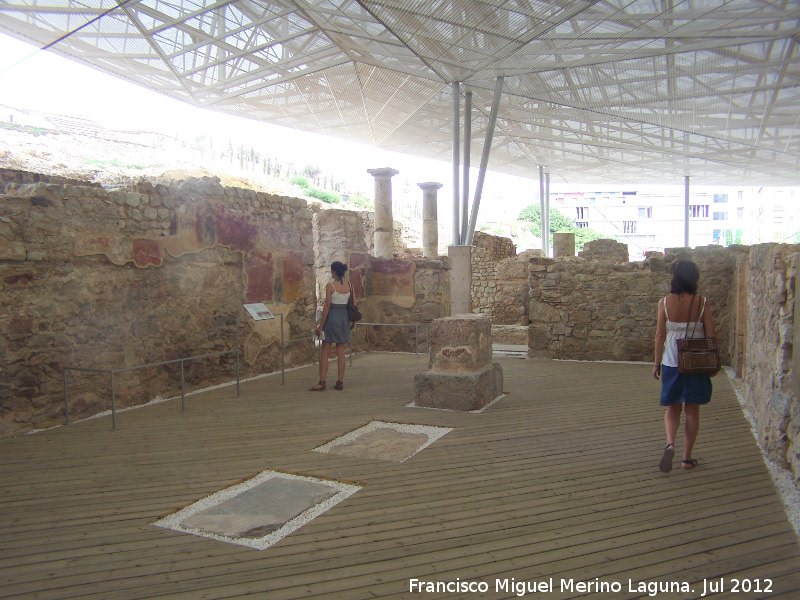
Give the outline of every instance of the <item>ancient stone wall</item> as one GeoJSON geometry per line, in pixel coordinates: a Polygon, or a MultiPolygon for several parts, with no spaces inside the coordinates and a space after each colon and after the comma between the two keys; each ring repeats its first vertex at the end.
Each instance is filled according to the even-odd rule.
{"type": "Polygon", "coordinates": [[[495,305],[495,296],[499,279],[497,271],[497,266],[500,261],[515,256],[516,248],[510,239],[487,234],[476,230],[474,235],[471,256],[472,279],[471,296],[472,312],[485,314],[492,319],[495,305]]]}
{"type": "MultiPolygon", "coordinates": [[[[0,170],[0,338],[4,352],[0,377],[0,434],[63,423],[63,366],[114,369],[234,349],[236,317],[241,316],[242,377],[273,371],[280,367],[280,330],[276,322],[255,322],[245,317],[243,302],[264,302],[275,312],[285,314],[285,339],[307,336],[313,327],[315,300],[311,212],[304,201],[222,186],[216,178],[202,178],[182,182],[138,183],[118,190],[22,172],[0,170]]],[[[132,372],[115,378],[117,408],[175,394],[179,388],[178,365],[132,372]]],[[[109,408],[109,377],[69,372],[71,412],[75,418],[109,408]]],[[[186,363],[186,379],[189,389],[235,379],[232,355],[186,363]]],[[[310,344],[291,344],[287,349],[287,364],[311,362],[310,344]]]]}
{"type": "Polygon", "coordinates": [[[746,295],[747,309],[746,340],[744,352],[743,382],[745,405],[753,414],[760,443],[770,457],[793,470],[796,481],[800,480],[800,404],[792,388],[792,375],[794,304],[797,268],[800,263],[800,246],[766,244],[752,247],[746,267],[746,295]]]}
{"type": "Polygon", "coordinates": [[[529,263],[531,258],[538,257],[543,253],[539,250],[529,250],[518,255],[502,260],[496,264],[495,274],[496,278],[496,284],[491,313],[493,325],[522,325],[526,326],[529,324],[528,311],[530,289],[529,280],[529,263]]]}
{"type": "Polygon", "coordinates": [[[640,262],[623,262],[615,257],[608,261],[577,258],[546,259],[536,258],[530,260],[529,344],[531,356],[568,359],[653,361],[657,301],[668,293],[669,278],[668,264],[678,256],[694,260],[701,271],[700,293],[709,297],[722,349],[723,362],[730,362],[730,333],[732,325],[731,288],[738,250],[709,246],[692,250],[668,250],[667,257],[640,262]]]}
{"type": "Polygon", "coordinates": [[[578,253],[578,257],[594,260],[608,260],[618,262],[629,262],[629,254],[627,244],[621,243],[611,239],[600,239],[588,242],[584,245],[584,249],[578,253]]]}

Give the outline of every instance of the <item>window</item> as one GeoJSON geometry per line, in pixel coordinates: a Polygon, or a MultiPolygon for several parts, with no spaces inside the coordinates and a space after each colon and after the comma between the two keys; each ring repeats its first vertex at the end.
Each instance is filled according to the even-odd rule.
{"type": "Polygon", "coordinates": [[[728,201],[728,195],[726,194],[714,194],[713,198],[713,202],[716,203],[727,203],[728,201]]]}
{"type": "Polygon", "coordinates": [[[565,200],[563,199],[565,198],[557,198],[557,205],[564,205],[565,200]]]}
{"type": "Polygon", "coordinates": [[[714,229],[713,232],[712,236],[714,243],[718,243],[721,236],[722,230],[720,229],[714,229]]]}
{"type": "Polygon", "coordinates": [[[698,218],[702,217],[707,218],[709,215],[709,205],[690,205],[690,213],[693,218],[698,218]]]}
{"type": "Polygon", "coordinates": [[[639,218],[652,218],[652,207],[639,207],[638,211],[639,215],[639,218]]]}
{"type": "Polygon", "coordinates": [[[723,221],[727,220],[727,212],[714,212],[713,215],[713,220],[718,221],[723,221]]]}
{"type": "Polygon", "coordinates": [[[742,207],[738,207],[737,210],[737,219],[739,219],[740,220],[744,218],[744,208],[742,207]]]}
{"type": "Polygon", "coordinates": [[[737,195],[738,200],[742,200],[743,198],[743,191],[738,191],[738,197],[737,195]]]}
{"type": "Polygon", "coordinates": [[[774,218],[774,224],[779,225],[783,224],[783,216],[781,215],[776,215],[774,218]]]}
{"type": "Polygon", "coordinates": [[[576,219],[580,221],[588,219],[588,207],[576,207],[576,211],[577,215],[576,219]]]}
{"type": "Polygon", "coordinates": [[[575,225],[577,228],[587,228],[589,227],[589,223],[585,221],[577,221],[576,220],[575,225]]]}
{"type": "Polygon", "coordinates": [[[629,233],[633,234],[636,233],[636,221],[624,221],[623,224],[623,232],[625,233],[629,233]]]}

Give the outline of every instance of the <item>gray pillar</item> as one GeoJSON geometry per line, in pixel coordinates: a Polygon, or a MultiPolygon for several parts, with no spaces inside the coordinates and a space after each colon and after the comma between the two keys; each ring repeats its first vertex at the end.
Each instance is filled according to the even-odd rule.
{"type": "Polygon", "coordinates": [[[549,234],[546,238],[546,247],[545,256],[550,256],[550,242],[549,238],[550,224],[550,173],[545,173],[545,189],[544,204],[545,208],[544,212],[544,216],[546,224],[546,230],[549,234]]]}
{"type": "Polygon", "coordinates": [[[390,168],[368,169],[368,171],[375,179],[375,232],[374,236],[375,254],[376,258],[393,259],[393,225],[392,202],[391,177],[400,172],[390,168]]]}
{"type": "Polygon", "coordinates": [[[689,247],[689,225],[690,203],[689,196],[690,178],[689,176],[685,176],[685,207],[684,230],[684,247],[689,247]]]}
{"type": "Polygon", "coordinates": [[[460,314],[471,314],[471,246],[448,246],[448,255],[451,259],[450,282],[451,308],[451,315],[454,316],[460,314]]]}
{"type": "Polygon", "coordinates": [[[459,181],[460,114],[460,87],[458,81],[452,83],[453,107],[453,116],[454,120],[453,127],[453,215],[452,219],[453,225],[452,244],[456,246],[461,244],[459,210],[460,206],[459,181]]]}
{"type": "Polygon", "coordinates": [[[423,205],[422,209],[423,227],[422,233],[423,255],[424,259],[438,256],[438,220],[437,193],[439,189],[443,187],[443,184],[436,182],[427,182],[417,184],[423,191],[423,205]]]}
{"type": "Polygon", "coordinates": [[[547,247],[549,240],[549,231],[547,228],[545,206],[544,175],[544,167],[540,165],[539,168],[539,179],[540,201],[540,215],[541,237],[541,248],[544,255],[546,258],[548,256],[547,251],[547,247]]]}

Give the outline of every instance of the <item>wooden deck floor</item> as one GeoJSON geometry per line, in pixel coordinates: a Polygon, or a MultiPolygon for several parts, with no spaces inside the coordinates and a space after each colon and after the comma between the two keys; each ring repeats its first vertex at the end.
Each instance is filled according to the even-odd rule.
{"type": "Polygon", "coordinates": [[[663,444],[662,411],[657,405],[658,385],[647,366],[502,359],[508,396],[479,415],[404,407],[412,399],[411,376],[426,369],[426,358],[407,355],[368,354],[357,357],[347,374],[347,391],[305,392],[315,379],[314,367],[287,372],[285,388],[275,376],[243,384],[239,400],[231,387],[188,397],[184,415],[178,400],[117,415],[117,432],[111,432],[111,418],[101,418],[0,443],[0,597],[51,600],[73,598],[116,600],[152,599],[307,598],[515,598],[514,591],[495,591],[495,580],[553,581],[553,592],[528,593],[525,597],[553,600],[587,595],[577,589],[561,591],[561,579],[622,584],[621,592],[587,594],[592,599],[653,597],[642,591],[629,591],[629,582],[687,582],[693,592],[657,594],[658,599],[699,598],[706,578],[716,585],[724,577],[725,592],[713,598],[800,598],[800,549],[726,376],[715,378],[714,399],[702,415],[701,433],[695,454],[702,466],[690,472],[660,473],[656,468],[663,444]],[[265,469],[365,483],[359,492],[267,550],[258,551],[153,527],[155,519],[265,469]],[[315,447],[374,419],[450,427],[454,430],[403,464],[310,452],[315,447]],[[409,593],[409,580],[487,582],[488,593],[409,593]],[[733,579],[758,580],[770,593],[732,593],[733,579]]]}

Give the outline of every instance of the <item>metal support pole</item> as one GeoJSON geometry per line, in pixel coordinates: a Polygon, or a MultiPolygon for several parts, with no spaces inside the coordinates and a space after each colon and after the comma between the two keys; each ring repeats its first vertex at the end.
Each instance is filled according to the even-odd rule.
{"type": "MultiPolygon", "coordinates": [[[[357,331],[358,323],[354,322],[353,337],[355,348],[357,352],[357,331]]],[[[354,352],[352,348],[351,347],[350,358],[350,365],[352,368],[353,362],[353,356],[354,352]]]]}
{"type": "Polygon", "coordinates": [[[452,83],[453,109],[454,122],[453,125],[453,217],[452,221],[453,225],[453,234],[452,245],[455,246],[461,245],[461,241],[459,229],[459,159],[460,141],[459,137],[460,133],[460,87],[458,81],[452,83]]]}
{"type": "Polygon", "coordinates": [[[463,174],[463,178],[461,226],[461,233],[460,238],[462,241],[467,239],[468,224],[469,216],[469,178],[471,143],[471,121],[472,99],[472,92],[468,91],[465,95],[465,113],[464,129],[463,174]]]}
{"type": "Polygon", "coordinates": [[[68,393],[67,380],[66,369],[63,369],[63,377],[64,395],[65,417],[65,424],[69,425],[68,401],[68,393]]]}
{"type": "Polygon", "coordinates": [[[419,357],[419,326],[415,324],[415,349],[416,357],[419,357]]]}
{"type": "Polygon", "coordinates": [[[237,397],[240,397],[240,352],[239,331],[240,321],[238,315],[236,318],[236,367],[237,389],[237,397]]]}
{"type": "Polygon", "coordinates": [[[478,176],[472,210],[469,221],[469,227],[464,245],[472,245],[473,239],[486,171],[487,171],[493,136],[499,110],[499,106],[502,94],[504,79],[503,75],[497,78],[491,109],[478,176]]]}
{"type": "Polygon", "coordinates": [[[549,230],[546,229],[546,221],[544,197],[544,167],[540,164],[539,169],[540,206],[540,212],[541,246],[542,252],[546,255],[547,247],[549,239],[549,230]]]}
{"type": "MultiPolygon", "coordinates": [[[[544,204],[545,206],[544,217],[546,224],[546,230],[549,234],[550,229],[550,203],[549,205],[550,197],[550,173],[545,173],[545,187],[544,204]]],[[[550,244],[549,235],[546,238],[546,256],[550,256],[550,244]]]]}
{"type": "Polygon", "coordinates": [[[284,318],[282,312],[280,315],[281,339],[281,359],[282,381],[282,385],[285,385],[285,363],[284,340],[284,318]]]}
{"type": "Polygon", "coordinates": [[[690,177],[685,175],[685,204],[684,227],[684,247],[689,248],[689,225],[690,203],[689,195],[690,183],[690,177]]]}
{"type": "Polygon", "coordinates": [[[112,431],[115,430],[115,398],[114,375],[114,371],[111,371],[110,374],[111,398],[112,423],[112,431]]]}
{"type": "Polygon", "coordinates": [[[185,387],[184,364],[184,360],[180,361],[181,385],[181,412],[184,413],[185,411],[185,387]]]}

